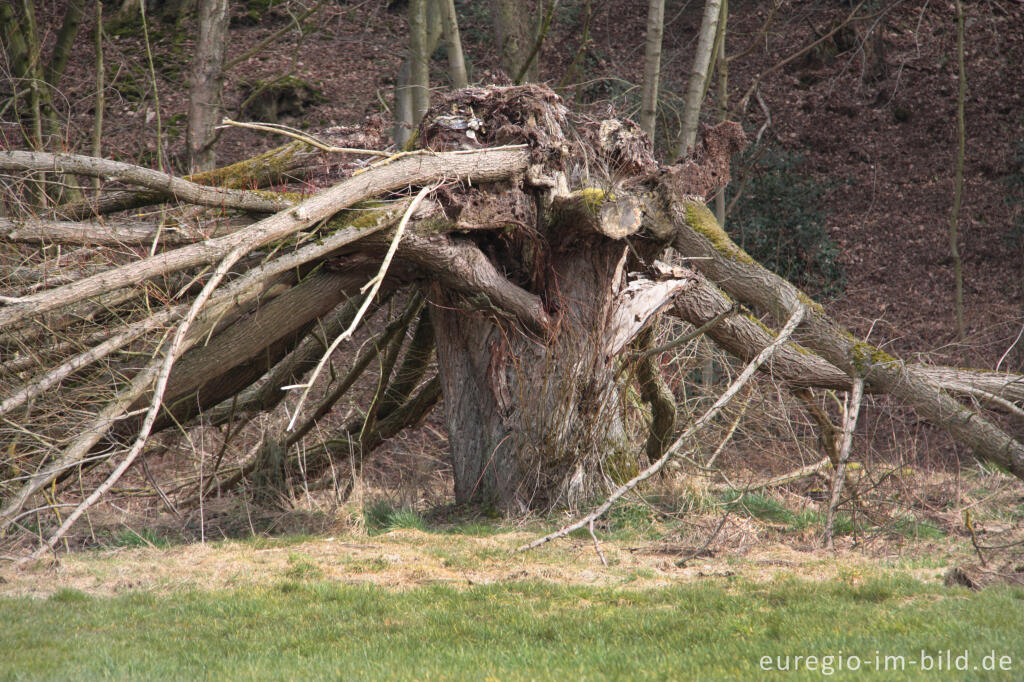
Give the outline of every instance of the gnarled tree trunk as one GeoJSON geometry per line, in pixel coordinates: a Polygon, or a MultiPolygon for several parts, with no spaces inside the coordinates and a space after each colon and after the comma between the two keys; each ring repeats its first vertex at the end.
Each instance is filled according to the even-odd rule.
{"type": "MultiPolygon", "coordinates": [[[[424,153],[403,154],[360,169],[325,191],[300,202],[237,190],[213,189],[121,163],[66,155],[0,151],[0,168],[30,176],[35,169],[111,176],[156,190],[146,201],[175,199],[274,214],[215,237],[182,233],[161,252],[88,271],[78,279],[38,291],[0,296],[0,350],[25,349],[29,357],[0,357],[0,412],[19,440],[11,450],[32,446],[30,473],[0,481],[0,534],[17,522],[29,498],[77,468],[124,452],[116,437],[137,439],[115,472],[118,477],[139,453],[147,432],[125,413],[172,414],[180,421],[238,395],[249,412],[277,403],[261,393],[275,394],[310,371],[322,342],[303,334],[317,318],[335,333],[357,317],[343,294],[381,267],[373,281],[391,291],[418,288],[405,312],[367,346],[382,355],[381,377],[367,410],[315,449],[318,463],[330,452],[366,451],[424,415],[443,393],[457,500],[512,510],[574,504],[639,471],[645,460],[632,380],[650,383],[657,365],[637,368],[633,342],[660,312],[670,309],[693,324],[703,324],[733,307],[727,295],[789,324],[783,330],[804,345],[787,344],[745,313],[731,316],[707,332],[716,343],[741,358],[775,356],[763,369],[792,386],[842,388],[861,378],[866,391],[891,393],[975,451],[1024,479],[1024,449],[1018,441],[955,396],[977,397],[1013,415],[1024,416],[1022,376],[913,366],[856,340],[799,290],[753,261],[719,227],[702,199],[728,180],[728,160],[743,144],[742,129],[729,122],[707,132],[695,160],[659,168],[648,137],[630,121],[571,119],[558,97],[545,86],[467,88],[440,99],[418,129],[424,153]],[[201,297],[176,284],[158,311],[139,305],[102,334],[85,314],[149,294],[137,284],[177,274],[201,281],[212,264],[222,273],[261,246],[267,250],[220,286],[208,279],[201,297]],[[419,351],[399,362],[400,337],[418,315],[425,297],[437,353],[438,375],[424,380],[431,337],[423,317],[416,325],[419,351]],[[422,187],[415,200],[379,205],[355,204],[411,187],[422,187]],[[704,276],[656,260],[670,244],[704,276]],[[41,342],[55,327],[46,320],[56,313],[70,319],[52,347],[41,342]],[[177,325],[173,353],[162,340],[166,325],[177,325]]],[[[43,238],[82,243],[101,229],[26,216],[0,225],[0,239],[14,248],[43,238]]],[[[373,357],[359,352],[347,374],[316,404],[298,411],[299,427],[286,438],[289,448],[346,392],[373,357]]],[[[656,418],[648,440],[665,459],[683,447],[670,419],[656,418]]],[[[126,225],[118,239],[144,239],[156,226],[126,225]]],[[[234,412],[222,404],[213,411],[219,423],[234,412]]],[[[225,484],[254,471],[248,461],[225,484]]],[[[653,403],[657,396],[645,388],[642,399],[653,403]]],[[[53,548],[62,530],[45,542],[53,548]]]]}

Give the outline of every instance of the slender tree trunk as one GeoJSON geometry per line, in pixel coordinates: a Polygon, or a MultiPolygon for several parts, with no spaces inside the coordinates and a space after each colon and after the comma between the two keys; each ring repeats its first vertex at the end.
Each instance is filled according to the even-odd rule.
{"type": "Polygon", "coordinates": [[[201,0],[199,8],[199,35],[193,67],[187,136],[190,172],[204,171],[213,168],[215,163],[214,143],[217,137],[215,129],[220,121],[228,18],[228,0],[201,0]]]}
{"type": "Polygon", "coordinates": [[[692,154],[696,142],[701,106],[705,94],[709,68],[714,47],[722,0],[706,0],[697,46],[684,100],[683,120],[677,145],[677,157],[685,158],[692,154]]]}
{"type": "Polygon", "coordinates": [[[408,54],[400,66],[396,81],[394,107],[394,117],[393,138],[396,146],[401,149],[405,147],[411,137],[414,126],[413,100],[410,71],[411,67],[408,54]]]}
{"type": "Polygon", "coordinates": [[[463,53],[454,0],[438,0],[441,17],[444,38],[446,45],[450,79],[454,88],[461,89],[468,86],[468,76],[463,53]]]}
{"type": "MultiPolygon", "coordinates": [[[[103,7],[102,0],[95,0],[95,16],[94,39],[96,82],[96,90],[94,102],[94,117],[92,133],[92,142],[91,153],[94,157],[102,158],[102,140],[105,99],[105,77],[103,51],[103,22],[102,13],[103,7]]],[[[94,189],[98,192],[101,182],[100,178],[93,178],[94,189]]]]}
{"type": "Polygon", "coordinates": [[[955,162],[954,199],[949,221],[948,235],[954,271],[955,289],[954,296],[955,314],[958,337],[963,340],[965,333],[963,299],[963,284],[962,261],[959,248],[959,215],[962,201],[963,185],[963,171],[965,155],[965,106],[966,84],[964,40],[964,22],[963,9],[960,0],[955,0],[957,20],[957,50],[959,77],[959,85],[957,105],[957,150],[955,162]]]}
{"type": "MultiPolygon", "coordinates": [[[[721,17],[719,31],[717,62],[718,78],[717,102],[718,106],[718,123],[726,121],[728,117],[728,60],[726,56],[726,48],[728,9],[728,0],[722,0],[721,17]]],[[[725,228],[726,222],[725,187],[722,187],[715,196],[715,212],[719,225],[725,228]]]]}
{"type": "Polygon", "coordinates": [[[410,82],[412,101],[413,126],[417,126],[429,107],[429,67],[428,4],[427,0],[409,0],[410,60],[410,82]]]}
{"type": "Polygon", "coordinates": [[[664,0],[650,0],[647,20],[644,76],[640,122],[640,126],[653,141],[655,136],[657,109],[659,90],[660,68],[664,20],[664,0]]]}
{"type": "Polygon", "coordinates": [[[76,36],[85,11],[85,0],[70,0],[67,5],[61,28],[58,35],[50,60],[45,71],[45,79],[53,87],[57,87],[63,74],[76,36]]]}

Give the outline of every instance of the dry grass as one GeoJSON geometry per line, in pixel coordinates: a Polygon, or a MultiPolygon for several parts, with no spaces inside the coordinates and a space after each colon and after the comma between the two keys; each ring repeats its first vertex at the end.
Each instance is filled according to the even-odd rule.
{"type": "Polygon", "coordinates": [[[442,583],[456,587],[528,581],[608,587],[655,588],[710,579],[761,583],[785,576],[814,581],[840,580],[855,583],[865,576],[892,573],[906,575],[925,582],[940,581],[946,564],[969,556],[962,543],[923,544],[905,549],[902,560],[880,561],[870,554],[849,549],[833,553],[819,549],[801,551],[780,543],[763,544],[677,565],[678,557],[690,549],[662,541],[609,541],[601,544],[610,565],[603,567],[589,540],[571,539],[525,554],[513,554],[514,548],[535,536],[525,531],[505,532],[486,537],[441,534],[401,528],[375,537],[349,534],[317,539],[236,541],[181,545],[166,548],[144,547],[75,553],[61,557],[60,562],[40,561],[17,571],[6,571],[0,584],[0,595],[45,597],[65,588],[105,596],[139,590],[161,594],[193,589],[211,590],[270,585],[282,579],[312,578],[345,584],[369,584],[399,590],[442,583]]]}

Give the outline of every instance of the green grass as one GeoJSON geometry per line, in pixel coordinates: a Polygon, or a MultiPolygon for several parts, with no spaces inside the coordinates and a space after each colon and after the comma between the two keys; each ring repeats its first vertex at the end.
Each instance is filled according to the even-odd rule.
{"type": "MultiPolygon", "coordinates": [[[[441,586],[399,591],[305,580],[220,592],[132,593],[112,598],[98,598],[65,589],[46,600],[0,598],[0,679],[503,679],[766,679],[759,667],[762,655],[858,656],[864,662],[879,653],[919,661],[921,651],[969,650],[973,666],[991,651],[1014,657],[1013,670],[993,677],[974,670],[956,674],[956,679],[1019,679],[1024,649],[1024,590],[1000,588],[977,593],[926,585],[904,577],[880,577],[823,582],[777,581],[763,585],[710,582],[652,590],[630,590],[521,583],[480,586],[462,590],[441,586]]],[[[874,676],[879,679],[945,679],[909,665],[874,676]]],[[[821,671],[785,672],[786,679],[820,679],[821,671]]],[[[835,672],[836,679],[859,679],[867,670],[835,672]]]]}
{"type": "Polygon", "coordinates": [[[403,529],[427,530],[427,525],[424,519],[413,509],[399,507],[395,507],[385,500],[378,500],[371,503],[364,508],[363,513],[367,531],[372,535],[384,533],[392,530],[403,529]]]}
{"type": "Polygon", "coordinates": [[[128,548],[152,546],[152,547],[165,548],[169,546],[170,542],[167,538],[162,536],[152,529],[144,528],[137,531],[131,528],[126,527],[112,534],[107,544],[112,547],[123,547],[128,548]]]}
{"type": "MultiPolygon", "coordinates": [[[[777,500],[759,493],[744,493],[728,492],[721,497],[728,510],[773,523],[784,525],[787,532],[798,532],[811,527],[825,528],[825,517],[823,513],[812,509],[796,511],[790,509],[777,500]]],[[[835,516],[833,528],[836,536],[848,535],[854,531],[854,524],[848,515],[839,513],[835,516]]]]}

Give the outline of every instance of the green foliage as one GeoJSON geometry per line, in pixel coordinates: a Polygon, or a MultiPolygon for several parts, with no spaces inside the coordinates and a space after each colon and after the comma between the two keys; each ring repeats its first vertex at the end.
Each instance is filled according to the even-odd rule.
{"type": "Polygon", "coordinates": [[[54,603],[72,605],[81,604],[89,601],[93,598],[79,590],[71,588],[62,588],[54,592],[48,600],[54,603]]]}
{"type": "MultiPolygon", "coordinates": [[[[739,169],[747,166],[756,158],[742,194],[727,222],[727,232],[749,254],[777,274],[822,297],[833,297],[841,293],[845,286],[845,274],[838,260],[840,252],[825,226],[826,213],[821,208],[826,187],[799,171],[802,161],[801,156],[768,148],[750,147],[734,161],[733,167],[739,169]]],[[[733,182],[727,190],[727,202],[731,202],[739,183],[733,182]]]]}
{"type": "Polygon", "coordinates": [[[315,562],[301,554],[293,553],[289,553],[288,558],[289,568],[285,571],[285,576],[293,580],[308,580],[317,579],[323,577],[324,571],[315,562]]]}
{"type": "MultiPolygon", "coordinates": [[[[437,585],[401,590],[300,579],[227,591],[177,591],[163,595],[144,592],[99,599],[66,589],[50,599],[0,598],[1,679],[404,679],[766,679],[759,665],[764,655],[854,653],[867,658],[877,651],[916,660],[920,650],[971,650],[972,663],[991,649],[1008,654],[1024,650],[1024,591],[997,587],[977,592],[881,575],[808,582],[790,578],[761,583],[703,581],[657,589],[618,589],[538,583],[500,583],[459,588],[437,585]]],[[[924,679],[915,665],[877,675],[887,680],[924,679]]],[[[822,679],[822,670],[785,673],[787,680],[822,679]]],[[[840,679],[860,679],[858,675],[837,674],[840,679]]],[[[989,679],[968,674],[958,679],[989,679]]]]}
{"type": "Polygon", "coordinates": [[[891,533],[904,536],[909,538],[921,540],[936,540],[945,537],[946,533],[940,528],[931,522],[925,521],[920,521],[912,517],[907,517],[898,519],[893,523],[890,529],[891,533]]]}
{"type": "Polygon", "coordinates": [[[1012,172],[1003,179],[1008,189],[1006,200],[1011,212],[1010,223],[1004,240],[1008,247],[1024,253],[1024,139],[1018,141],[1012,172]]]}
{"type": "MultiPolygon", "coordinates": [[[[812,509],[793,511],[777,500],[760,493],[739,493],[735,491],[723,494],[722,499],[727,509],[769,522],[785,526],[787,532],[798,532],[813,527],[824,528],[825,516],[823,512],[812,509]]],[[[834,536],[852,535],[855,529],[851,518],[844,514],[836,514],[833,521],[834,536]]]]}

